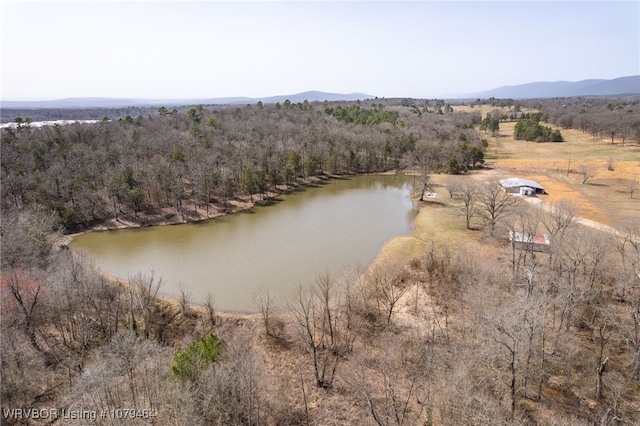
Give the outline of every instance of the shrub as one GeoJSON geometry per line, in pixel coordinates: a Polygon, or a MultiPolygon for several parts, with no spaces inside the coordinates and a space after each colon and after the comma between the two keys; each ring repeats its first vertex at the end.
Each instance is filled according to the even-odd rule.
{"type": "Polygon", "coordinates": [[[540,124],[538,116],[533,118],[519,120],[516,124],[514,130],[514,138],[517,140],[521,140],[541,142],[547,142],[551,141],[556,142],[562,142],[563,140],[561,133],[557,130],[553,130],[549,127],[540,124]]]}
{"type": "Polygon", "coordinates": [[[190,343],[186,348],[176,350],[171,367],[171,375],[183,381],[193,381],[197,380],[208,365],[213,364],[217,361],[220,355],[221,345],[220,339],[213,332],[197,340],[190,343]]]}

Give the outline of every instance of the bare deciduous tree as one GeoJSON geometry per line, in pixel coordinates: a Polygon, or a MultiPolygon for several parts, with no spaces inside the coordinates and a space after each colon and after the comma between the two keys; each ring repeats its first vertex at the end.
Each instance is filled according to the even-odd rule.
{"type": "MultiPolygon", "coordinates": [[[[151,415],[160,411],[164,414],[165,404],[160,402],[167,399],[166,385],[171,349],[160,345],[152,340],[141,338],[130,332],[119,333],[106,345],[98,350],[100,362],[89,365],[74,381],[71,391],[63,401],[64,407],[69,410],[92,410],[97,412],[121,409],[128,407],[141,411],[146,410],[151,415]]],[[[117,425],[120,420],[108,416],[104,424],[117,425]]],[[[69,424],[86,424],[86,419],[69,420],[69,424]]]]}
{"type": "Polygon", "coordinates": [[[526,333],[525,320],[526,316],[522,310],[515,307],[512,307],[516,309],[503,309],[507,306],[502,306],[500,312],[485,318],[487,324],[486,331],[489,338],[497,346],[494,360],[490,360],[487,364],[491,369],[495,371],[499,380],[507,386],[510,397],[510,415],[512,419],[515,418],[517,394],[519,387],[517,382],[521,375],[520,359],[523,350],[521,346],[526,333]]]}
{"type": "Polygon", "coordinates": [[[377,425],[381,426],[417,424],[422,421],[426,421],[425,410],[430,398],[429,391],[423,380],[423,372],[430,368],[422,364],[420,356],[408,355],[410,360],[402,361],[403,353],[396,348],[403,345],[394,336],[384,335],[380,338],[386,343],[373,353],[363,354],[357,369],[352,374],[354,384],[361,398],[365,402],[367,410],[377,425]]]}
{"type": "Polygon", "coordinates": [[[460,210],[465,219],[466,229],[472,229],[471,224],[472,220],[478,213],[477,205],[478,201],[480,187],[473,181],[458,182],[456,193],[460,195],[460,198],[463,204],[460,210]]]}
{"type": "Polygon", "coordinates": [[[339,322],[342,318],[339,308],[339,301],[332,299],[334,287],[332,282],[328,276],[320,277],[315,286],[309,289],[299,288],[295,303],[289,306],[294,317],[296,329],[300,340],[311,358],[317,388],[328,388],[332,386],[335,377],[336,369],[344,348],[342,344],[341,333],[339,322]]]}
{"type": "Polygon", "coordinates": [[[571,324],[575,307],[576,299],[579,298],[584,289],[581,285],[579,273],[586,260],[588,252],[588,246],[582,233],[577,231],[566,234],[558,253],[558,260],[564,267],[566,285],[560,287],[561,295],[564,301],[560,315],[560,319],[558,331],[554,345],[556,347],[563,324],[567,331],[571,324]]]}
{"type": "Polygon", "coordinates": [[[478,213],[483,216],[489,228],[489,235],[494,237],[496,225],[510,214],[513,208],[520,203],[520,199],[516,196],[511,195],[505,192],[497,180],[491,180],[482,184],[478,192],[478,213]]]}
{"type": "Polygon", "coordinates": [[[636,191],[640,188],[640,182],[637,177],[633,176],[630,180],[629,178],[628,189],[630,196],[630,198],[633,199],[633,196],[636,191]]]}
{"type": "Polygon", "coordinates": [[[445,186],[449,194],[450,198],[454,198],[458,193],[460,189],[460,181],[457,179],[451,176],[449,176],[446,181],[445,186]]]}
{"type": "Polygon", "coordinates": [[[274,317],[277,312],[277,306],[273,295],[270,289],[260,289],[254,299],[254,303],[261,315],[264,328],[267,335],[274,337],[278,337],[279,332],[276,328],[274,317]]]}
{"type": "Polygon", "coordinates": [[[581,182],[582,184],[586,184],[588,180],[592,178],[593,177],[595,172],[592,166],[587,164],[583,164],[578,167],[578,172],[581,176],[581,182]]]}
{"type": "Polygon", "coordinates": [[[514,284],[520,284],[523,280],[527,285],[527,295],[531,296],[536,278],[536,270],[540,265],[534,254],[534,244],[525,244],[521,246],[517,246],[519,234],[523,240],[533,242],[533,236],[536,235],[540,222],[542,213],[540,209],[532,209],[525,205],[520,205],[513,209],[514,213],[511,218],[507,223],[510,234],[512,253],[512,275],[514,284]]]}
{"type": "Polygon", "coordinates": [[[375,290],[377,300],[378,308],[385,316],[382,316],[385,326],[389,326],[391,323],[392,315],[396,312],[398,303],[410,287],[403,273],[390,265],[383,265],[373,269],[369,278],[370,282],[375,290]]]}
{"type": "Polygon", "coordinates": [[[155,280],[153,274],[147,276],[139,274],[129,280],[129,311],[130,327],[132,331],[146,338],[150,337],[151,328],[154,323],[154,316],[156,312],[156,308],[155,304],[157,295],[163,280],[155,280]]]}
{"type": "Polygon", "coordinates": [[[551,204],[548,215],[543,215],[541,219],[543,224],[553,239],[554,238],[560,236],[574,223],[577,213],[577,207],[569,200],[564,199],[556,203],[551,204]]]}
{"type": "Polygon", "coordinates": [[[431,180],[430,175],[433,171],[435,166],[438,162],[438,150],[435,143],[426,140],[422,140],[417,143],[414,153],[414,161],[420,173],[420,183],[418,184],[419,188],[414,188],[414,191],[419,194],[419,200],[424,201],[425,194],[432,189],[433,183],[431,180]]]}

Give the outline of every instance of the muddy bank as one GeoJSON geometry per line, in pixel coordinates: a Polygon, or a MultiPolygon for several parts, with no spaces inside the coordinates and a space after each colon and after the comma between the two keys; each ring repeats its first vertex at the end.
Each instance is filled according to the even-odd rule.
{"type": "Polygon", "coordinates": [[[145,212],[120,212],[117,220],[112,217],[102,220],[93,221],[86,227],[80,230],[65,233],[58,237],[55,242],[56,246],[68,246],[75,237],[88,232],[172,225],[201,222],[245,211],[260,205],[266,205],[278,201],[278,197],[296,192],[335,179],[351,178],[357,175],[339,176],[326,175],[303,180],[301,179],[292,186],[278,186],[273,190],[261,194],[249,196],[237,196],[226,201],[217,201],[209,204],[208,211],[205,206],[184,206],[181,211],[176,207],[166,207],[145,212]]]}
{"type": "Polygon", "coordinates": [[[95,253],[102,267],[121,278],[131,280],[137,271],[155,271],[156,278],[161,276],[166,283],[161,290],[175,297],[180,298],[180,284],[189,288],[194,302],[204,303],[208,292],[213,291],[223,309],[243,312],[255,310],[250,298],[257,285],[268,286],[281,295],[290,294],[295,284],[311,282],[328,269],[333,277],[342,276],[345,268],[351,270],[354,266],[367,267],[378,255],[381,247],[392,237],[413,231],[411,223],[418,211],[408,198],[410,178],[388,176],[383,178],[362,176],[355,179],[339,179],[328,185],[300,192],[269,208],[261,208],[220,220],[181,227],[156,227],[138,231],[87,233],[70,244],[75,250],[83,248],[91,253],[95,253]],[[354,235],[338,247],[334,245],[348,235],[354,235]],[[300,243],[300,235],[305,235],[304,243],[300,243]],[[249,262],[260,266],[248,268],[249,262]],[[362,214],[375,210],[376,214],[362,214]],[[277,241],[278,251],[272,246],[277,241]],[[347,189],[357,189],[354,193],[347,189]]]}

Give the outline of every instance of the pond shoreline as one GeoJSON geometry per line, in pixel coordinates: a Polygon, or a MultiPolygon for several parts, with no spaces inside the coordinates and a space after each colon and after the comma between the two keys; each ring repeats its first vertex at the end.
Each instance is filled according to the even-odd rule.
{"type": "MultiPolygon", "coordinates": [[[[322,183],[328,183],[331,181],[344,181],[345,183],[341,183],[339,184],[338,188],[345,188],[344,184],[345,185],[349,185],[345,187],[351,187],[352,183],[346,183],[348,180],[349,181],[353,178],[358,178],[368,176],[391,176],[395,175],[400,176],[411,176],[411,173],[405,173],[392,171],[385,173],[366,174],[360,175],[336,176],[329,176],[318,179],[314,179],[314,181],[310,182],[305,182],[304,186],[303,184],[296,187],[290,187],[290,190],[286,191],[280,191],[274,194],[269,194],[269,197],[254,197],[253,203],[248,203],[243,208],[239,208],[231,212],[223,214],[217,214],[214,216],[204,217],[200,220],[178,221],[163,223],[156,223],[152,225],[142,225],[136,224],[136,226],[126,226],[126,223],[120,223],[118,227],[112,226],[114,227],[109,226],[109,227],[102,225],[91,228],[78,233],[66,235],[64,237],[70,245],[74,240],[76,236],[77,237],[83,234],[93,233],[97,231],[104,230],[127,229],[149,228],[159,226],[173,224],[181,224],[202,222],[211,219],[222,216],[232,216],[231,213],[236,213],[246,211],[256,206],[268,206],[272,204],[279,204],[278,196],[282,195],[286,195],[298,192],[305,192],[309,189],[314,189],[314,187],[323,186],[322,183]]],[[[382,248],[390,241],[397,236],[407,235],[415,231],[415,223],[410,223],[412,224],[408,224],[409,228],[401,234],[389,234],[392,236],[388,239],[383,238],[378,240],[382,243],[377,252],[374,252],[366,256],[373,256],[373,258],[364,262],[362,265],[367,268],[373,263],[379,260],[380,255],[386,252],[382,248]]],[[[111,281],[115,281],[122,285],[132,285],[136,281],[132,279],[132,276],[127,277],[122,275],[122,269],[118,275],[114,275],[113,270],[101,270],[101,268],[98,268],[99,272],[104,276],[111,281]]],[[[170,286],[172,288],[165,288],[167,289],[160,288],[158,295],[164,302],[170,301],[174,303],[179,303],[184,305],[184,301],[176,293],[174,288],[170,286]]],[[[247,306],[243,307],[239,306],[235,306],[231,305],[224,309],[225,312],[234,313],[245,315],[251,315],[255,312],[251,308],[247,306]]],[[[169,275],[166,277],[164,277],[165,273],[161,273],[164,278],[168,278],[172,284],[173,283],[176,282],[176,276],[180,277],[180,267],[176,270],[173,269],[166,271],[169,275]]],[[[131,271],[135,271],[137,265],[144,269],[143,265],[148,266],[147,262],[139,263],[131,258],[129,258],[129,266],[126,268],[131,271]]],[[[199,300],[196,302],[190,302],[190,304],[193,308],[202,309],[204,308],[204,302],[202,302],[202,294],[195,298],[199,300]]],[[[167,235],[180,235],[181,239],[184,231],[174,231],[168,228],[159,235],[164,235],[168,232],[171,233],[167,235]],[[174,233],[178,232],[178,234],[174,233]]],[[[254,215],[248,216],[243,215],[234,219],[232,223],[238,223],[237,220],[241,220],[240,224],[244,222],[250,217],[254,215]],[[244,217],[244,220],[239,218],[244,217]]],[[[289,228],[289,225],[285,225],[285,229],[296,229],[297,223],[299,222],[295,221],[290,226],[293,228],[289,228]]],[[[96,236],[101,240],[105,238],[112,239],[110,238],[114,238],[108,234],[103,234],[103,236],[96,236]]],[[[416,202],[413,196],[410,196],[411,200],[411,204],[415,207],[416,206],[416,202]]],[[[368,201],[367,208],[375,208],[375,205],[368,201]]],[[[340,229],[340,232],[344,232],[346,230],[339,228],[333,228],[333,222],[330,222],[333,230],[340,229]]],[[[358,202],[357,204],[352,204],[355,206],[359,206],[355,209],[361,209],[363,205],[358,202]]],[[[262,209],[257,212],[261,215],[266,214],[263,213],[271,210],[262,210],[262,209]]],[[[249,279],[257,283],[256,278],[259,282],[261,278],[253,277],[249,279]]],[[[279,231],[280,232],[286,232],[291,235],[296,235],[296,233],[289,232],[285,230],[279,231]]],[[[313,222],[316,223],[327,223],[320,218],[316,218],[316,220],[320,220],[320,222],[313,222]]],[[[242,225],[242,229],[249,229],[244,233],[249,232],[253,233],[250,228],[246,228],[242,225]]],[[[196,235],[201,235],[200,231],[190,231],[191,233],[196,232],[195,236],[196,235]]],[[[137,234],[133,234],[127,233],[131,236],[128,238],[138,238],[134,236],[137,234]]],[[[223,266],[221,271],[227,271],[230,269],[223,266]]],[[[291,237],[285,236],[285,241],[289,241],[291,237]]],[[[292,205],[294,206],[301,200],[296,197],[298,201],[292,205]]],[[[390,225],[392,230],[395,226],[397,229],[397,225],[390,225]]],[[[225,272],[220,272],[223,274],[219,277],[225,277],[225,272]]],[[[211,222],[211,226],[216,226],[215,223],[217,222],[211,222]]],[[[300,271],[296,272],[291,271],[294,274],[300,274],[300,271]]],[[[235,277],[236,272],[231,272],[232,276],[235,277]]],[[[230,297],[235,298],[241,297],[237,295],[230,297]]],[[[345,227],[344,223],[337,226],[345,227]]],[[[360,201],[361,195],[356,195],[360,201]]],[[[399,224],[398,222],[394,221],[388,223],[395,223],[399,224]]],[[[278,229],[269,227],[264,229],[278,229]]],[[[246,301],[239,303],[246,305],[246,301]]],[[[396,205],[396,202],[387,205],[396,205]]],[[[186,229],[198,229],[196,228],[183,228],[186,229]]],[[[273,266],[273,261],[268,264],[273,266]]],[[[403,204],[405,209],[407,206],[407,204],[403,204]]],[[[259,235],[262,235],[262,231],[259,231],[259,235]]],[[[329,235],[329,233],[325,233],[321,235],[329,235]]],[[[234,250],[232,253],[237,253],[239,252],[234,250]]],[[[74,252],[80,253],[82,252],[77,252],[74,247],[74,252]]],[[[316,246],[321,246],[322,242],[321,244],[316,244],[316,246]]],[[[163,250],[161,247],[156,250],[163,250]]],[[[253,255],[260,256],[260,255],[254,253],[253,255]]],[[[348,197],[352,200],[352,195],[348,197]]],[[[287,221],[287,216],[283,216],[287,221]]],[[[320,259],[319,257],[313,257],[316,259],[320,259]]],[[[341,216],[347,218],[350,216],[341,216]]],[[[289,244],[287,243],[286,247],[289,247],[289,244]]],[[[315,211],[323,211],[317,209],[315,211]]],[[[158,231],[154,231],[154,235],[158,231]]],[[[129,243],[128,247],[132,247],[129,243]]],[[[216,250],[218,246],[212,250],[216,250]]],[[[353,253],[353,251],[349,251],[349,253],[353,253]]],[[[199,289],[199,285],[196,287],[194,287],[199,289]]],[[[90,238],[95,239],[95,236],[90,238]]],[[[196,292],[199,291],[201,292],[201,290],[196,290],[196,292]]],[[[279,220],[282,222],[283,218],[279,220]]],[[[385,235],[384,233],[379,236],[385,235]]],[[[84,238],[81,240],[86,241],[84,238]]],[[[369,183],[369,180],[365,181],[369,183]]],[[[355,182],[361,182],[360,180],[355,182]]],[[[389,200],[393,202],[393,199],[389,200]]],[[[408,198],[406,202],[409,202],[408,198]]],[[[226,256],[224,253],[222,256],[226,256]]],[[[343,235],[342,233],[338,235],[343,235]]],[[[247,237],[246,235],[242,237],[247,237]]],[[[228,277],[231,275],[226,275],[228,277]]],[[[313,252],[313,249],[310,251],[313,252]]],[[[217,256],[220,258],[220,255],[217,256]]],[[[268,275],[269,277],[272,275],[268,275]]]]}
{"type": "Polygon", "coordinates": [[[400,174],[407,176],[415,175],[415,171],[407,170],[392,170],[383,172],[343,175],[327,175],[317,176],[307,179],[300,179],[294,185],[277,187],[277,191],[268,191],[261,195],[236,197],[232,200],[227,201],[227,208],[223,208],[223,202],[210,203],[210,208],[208,216],[205,208],[199,207],[196,213],[192,208],[186,219],[182,218],[180,212],[174,207],[161,208],[158,214],[142,214],[138,216],[134,214],[123,213],[118,220],[111,218],[99,220],[86,228],[75,232],[64,233],[55,239],[55,245],[59,247],[68,246],[74,238],[85,233],[123,229],[150,228],[148,227],[177,225],[201,222],[248,211],[255,207],[268,205],[279,201],[277,197],[291,194],[300,191],[304,191],[319,184],[324,184],[337,179],[351,179],[359,176],[392,175],[400,174]]]}
{"type": "Polygon", "coordinates": [[[151,227],[177,225],[201,222],[247,211],[257,206],[270,204],[277,201],[278,197],[305,190],[309,187],[336,179],[352,178],[359,175],[325,175],[321,177],[314,177],[309,180],[301,180],[290,186],[279,186],[276,191],[268,191],[262,195],[237,197],[226,202],[226,209],[221,202],[210,203],[209,215],[204,207],[199,207],[195,214],[192,208],[184,219],[176,207],[163,207],[154,214],[141,213],[137,216],[130,213],[122,213],[118,220],[111,218],[99,220],[86,228],[75,232],[64,233],[56,239],[56,246],[68,246],[75,237],[86,233],[124,229],[150,228],[151,227]]]}

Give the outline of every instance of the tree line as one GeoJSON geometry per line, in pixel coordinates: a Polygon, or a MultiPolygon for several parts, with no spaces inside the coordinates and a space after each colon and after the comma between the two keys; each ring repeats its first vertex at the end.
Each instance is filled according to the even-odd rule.
{"type": "Polygon", "coordinates": [[[68,230],[81,228],[106,219],[118,220],[124,215],[134,218],[140,213],[156,214],[169,207],[180,220],[193,220],[201,211],[208,217],[211,209],[228,210],[229,201],[239,197],[264,198],[319,176],[378,172],[415,166],[419,156],[424,163],[424,152],[429,152],[429,171],[459,172],[481,164],[485,147],[472,127],[480,120],[476,114],[416,115],[394,101],[377,101],[370,104],[311,103],[263,105],[259,104],[242,107],[192,107],[181,112],[160,108],[157,113],[133,117],[129,115],[91,125],[48,126],[35,129],[26,124],[17,129],[3,129],[1,136],[2,160],[2,206],[6,209],[45,209],[55,212],[61,225],[68,230]]]}
{"type": "Polygon", "coordinates": [[[611,139],[611,143],[619,143],[623,145],[630,140],[640,141],[640,101],[637,96],[621,97],[612,98],[604,97],[583,97],[525,101],[526,105],[538,109],[541,113],[541,120],[565,129],[575,129],[591,135],[595,138],[611,139]]]}

